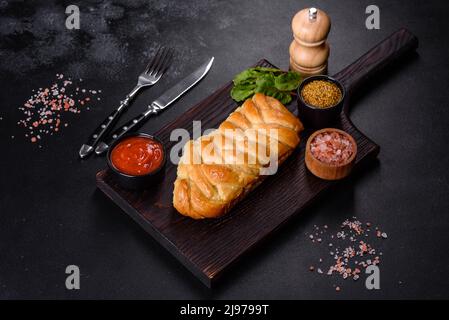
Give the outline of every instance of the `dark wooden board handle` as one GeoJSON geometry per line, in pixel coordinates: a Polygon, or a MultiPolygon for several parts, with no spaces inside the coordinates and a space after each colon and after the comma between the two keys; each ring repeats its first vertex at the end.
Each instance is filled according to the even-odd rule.
{"type": "Polygon", "coordinates": [[[401,28],[390,36],[371,49],[357,60],[336,74],[334,78],[338,79],[345,87],[348,96],[350,96],[354,90],[376,73],[381,70],[404,54],[418,47],[418,38],[405,28],[401,28]]]}

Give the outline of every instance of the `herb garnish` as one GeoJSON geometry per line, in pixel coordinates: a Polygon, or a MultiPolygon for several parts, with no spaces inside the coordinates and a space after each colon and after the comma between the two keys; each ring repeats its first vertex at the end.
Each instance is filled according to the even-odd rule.
{"type": "Polygon", "coordinates": [[[301,81],[301,75],[295,72],[285,72],[278,69],[262,67],[257,67],[253,68],[250,68],[237,75],[233,80],[234,86],[231,91],[231,97],[238,102],[246,100],[256,93],[262,93],[266,95],[274,97],[284,104],[288,104],[292,100],[291,91],[296,90],[301,81]]]}

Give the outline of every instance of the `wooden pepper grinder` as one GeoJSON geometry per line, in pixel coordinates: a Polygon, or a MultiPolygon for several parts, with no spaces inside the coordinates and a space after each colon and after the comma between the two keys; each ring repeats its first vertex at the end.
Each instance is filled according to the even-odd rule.
{"type": "Polygon", "coordinates": [[[290,69],[298,72],[302,74],[304,78],[312,75],[323,74],[327,74],[327,63],[330,51],[329,46],[326,40],[331,26],[330,18],[324,11],[314,8],[308,8],[300,11],[295,15],[292,21],[292,28],[294,39],[291,44],[289,49],[290,57],[290,69]]]}

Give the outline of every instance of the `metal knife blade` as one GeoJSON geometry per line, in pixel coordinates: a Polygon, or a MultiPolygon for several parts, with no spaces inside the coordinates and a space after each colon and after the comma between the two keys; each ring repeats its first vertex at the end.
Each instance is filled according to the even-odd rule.
{"type": "Polygon", "coordinates": [[[96,155],[100,155],[104,153],[114,141],[118,139],[128,132],[129,132],[142,125],[151,115],[155,115],[170,105],[202,79],[209,71],[214,61],[214,56],[192,73],[172,87],[166,91],[149,105],[147,110],[135,118],[131,120],[110,134],[109,138],[105,141],[99,143],[95,150],[96,155]]]}
{"type": "Polygon", "coordinates": [[[156,105],[159,109],[163,109],[167,107],[198,82],[207,74],[211,67],[215,58],[213,56],[209,61],[205,63],[201,66],[195,71],[185,78],[179,82],[174,86],[163,93],[160,97],[155,100],[152,104],[156,105]]]}

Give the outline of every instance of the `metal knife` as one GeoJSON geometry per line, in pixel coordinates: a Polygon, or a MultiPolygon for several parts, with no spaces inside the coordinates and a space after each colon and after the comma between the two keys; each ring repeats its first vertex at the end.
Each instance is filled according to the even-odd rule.
{"type": "Polygon", "coordinates": [[[195,71],[172,87],[166,91],[149,105],[147,110],[135,118],[131,120],[113,132],[107,140],[99,143],[95,150],[96,155],[100,155],[107,151],[110,145],[125,134],[139,127],[151,116],[156,115],[174,102],[203,78],[209,71],[214,61],[214,57],[212,57],[195,71]]]}

